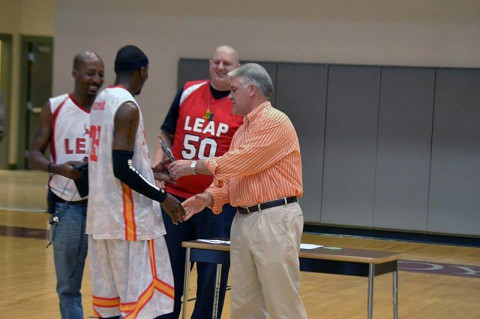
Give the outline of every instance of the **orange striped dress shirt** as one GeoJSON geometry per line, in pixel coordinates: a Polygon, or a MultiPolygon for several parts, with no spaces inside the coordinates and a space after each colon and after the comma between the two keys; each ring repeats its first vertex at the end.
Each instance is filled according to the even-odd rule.
{"type": "Polygon", "coordinates": [[[295,196],[299,197],[303,195],[301,155],[298,138],[294,127],[289,118],[282,112],[275,108],[268,102],[264,102],[244,117],[244,122],[234,135],[229,151],[222,156],[208,159],[206,165],[214,177],[214,181],[207,190],[213,197],[214,203],[212,209],[214,213],[220,213],[223,205],[229,203],[233,206],[240,206],[245,207],[285,197],[295,196]]]}

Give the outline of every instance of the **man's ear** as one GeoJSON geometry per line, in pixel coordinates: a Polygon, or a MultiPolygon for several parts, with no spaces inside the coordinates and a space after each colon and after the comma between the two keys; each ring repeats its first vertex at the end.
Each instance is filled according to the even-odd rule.
{"type": "Polygon", "coordinates": [[[72,71],[71,76],[72,74],[73,79],[74,78],[78,75],[79,71],[77,69],[73,68],[72,71]]]}
{"type": "Polygon", "coordinates": [[[254,84],[250,84],[248,90],[249,90],[249,94],[250,96],[254,96],[258,91],[258,87],[254,84]]]}
{"type": "Polygon", "coordinates": [[[141,77],[144,79],[146,79],[148,75],[147,70],[147,68],[146,67],[142,67],[139,69],[141,77]]]}

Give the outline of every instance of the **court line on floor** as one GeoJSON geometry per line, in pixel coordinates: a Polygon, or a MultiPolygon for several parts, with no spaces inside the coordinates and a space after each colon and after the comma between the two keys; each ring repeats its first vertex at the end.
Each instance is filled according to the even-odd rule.
{"type": "Polygon", "coordinates": [[[0,206],[0,211],[4,211],[21,212],[25,212],[32,213],[30,212],[37,213],[45,213],[47,212],[45,208],[24,208],[18,207],[14,208],[10,207],[0,206]]]}

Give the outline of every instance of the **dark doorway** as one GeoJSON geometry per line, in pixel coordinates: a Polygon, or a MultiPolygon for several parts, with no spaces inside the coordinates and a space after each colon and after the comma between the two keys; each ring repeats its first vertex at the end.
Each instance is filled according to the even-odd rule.
{"type": "Polygon", "coordinates": [[[5,135],[0,145],[0,169],[4,169],[8,167],[9,145],[10,131],[9,133],[10,124],[9,117],[11,113],[11,99],[10,95],[11,91],[11,76],[12,68],[11,70],[12,60],[12,35],[0,34],[0,89],[3,95],[5,107],[5,135]]]}
{"type": "Polygon", "coordinates": [[[52,93],[53,44],[53,38],[47,37],[21,36],[21,71],[20,79],[21,83],[20,90],[20,121],[18,147],[18,168],[28,168],[27,160],[28,156],[28,149],[33,139],[39,121],[39,117],[42,107],[52,93]]]}
{"type": "Polygon", "coordinates": [[[9,141],[10,137],[10,122],[9,118],[12,105],[10,96],[12,79],[12,36],[8,34],[0,34],[0,91],[2,91],[5,108],[5,135],[0,145],[0,169],[4,169],[8,167],[8,150],[10,145],[9,141]]]}

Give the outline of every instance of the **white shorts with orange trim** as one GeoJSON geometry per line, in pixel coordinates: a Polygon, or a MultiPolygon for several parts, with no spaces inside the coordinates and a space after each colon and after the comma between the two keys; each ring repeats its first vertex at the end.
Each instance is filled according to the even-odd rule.
{"type": "Polygon", "coordinates": [[[105,240],[96,240],[89,234],[89,255],[92,280],[92,294],[94,315],[101,318],[117,316],[121,314],[124,319],[150,319],[173,311],[174,293],[173,278],[169,256],[164,237],[145,241],[105,240]]]}

